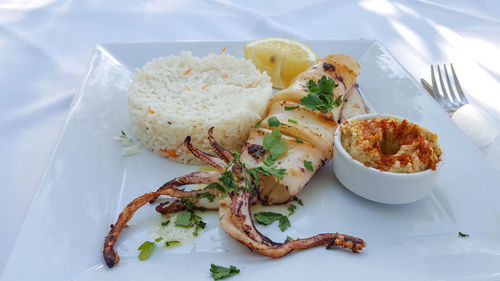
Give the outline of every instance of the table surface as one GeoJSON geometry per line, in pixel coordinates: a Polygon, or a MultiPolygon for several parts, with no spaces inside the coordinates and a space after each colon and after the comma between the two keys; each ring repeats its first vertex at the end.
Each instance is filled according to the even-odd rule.
{"type": "Polygon", "coordinates": [[[0,273],[3,268],[14,243],[53,147],[66,119],[71,102],[80,85],[90,55],[96,44],[106,42],[166,41],[173,40],[246,40],[274,36],[305,40],[377,39],[407,68],[412,77],[430,79],[430,65],[453,62],[463,87],[471,103],[483,117],[496,127],[500,126],[500,1],[442,1],[403,1],[376,0],[358,1],[244,1],[221,0],[217,1],[116,1],[3,0],[0,4],[0,44],[2,52],[0,56],[0,88],[0,131],[4,134],[0,141],[0,188],[0,228],[0,273]]]}

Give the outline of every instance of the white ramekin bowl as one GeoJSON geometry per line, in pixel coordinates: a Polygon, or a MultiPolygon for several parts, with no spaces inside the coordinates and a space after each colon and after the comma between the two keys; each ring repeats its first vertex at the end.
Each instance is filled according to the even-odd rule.
{"type": "MultiPolygon", "coordinates": [[[[341,143],[340,125],[336,130],[335,134],[333,160],[333,169],[336,176],[343,185],[356,194],[367,199],[381,203],[392,204],[400,204],[413,202],[418,200],[427,194],[432,188],[443,162],[443,152],[435,170],[429,169],[421,172],[411,173],[401,173],[385,172],[365,165],[352,157],[343,147],[341,143]]],[[[387,114],[366,114],[348,119],[347,122],[354,120],[362,120],[380,117],[394,117],[400,120],[406,119],[401,117],[387,114]]],[[[409,122],[419,125],[419,124],[407,119],[409,122]]]]}

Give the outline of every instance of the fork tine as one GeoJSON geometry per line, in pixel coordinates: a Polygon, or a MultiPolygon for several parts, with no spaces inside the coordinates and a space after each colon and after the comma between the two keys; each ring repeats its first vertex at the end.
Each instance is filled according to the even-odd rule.
{"type": "Polygon", "coordinates": [[[431,66],[431,80],[432,84],[433,92],[435,96],[435,100],[443,107],[445,106],[443,98],[439,91],[436,81],[434,69],[432,64],[431,66]]]}
{"type": "Polygon", "coordinates": [[[459,82],[453,66],[450,62],[452,74],[454,82],[456,88],[460,99],[462,104],[466,104],[469,103],[468,99],[466,98],[459,82]]]}
{"type": "Polygon", "coordinates": [[[459,100],[458,100],[454,90],[453,90],[448,73],[446,65],[444,65],[444,72],[446,80],[448,87],[449,92],[451,100],[451,101],[455,106],[459,106],[461,105],[459,100]]]}
{"type": "Polygon", "coordinates": [[[437,69],[439,77],[439,79],[442,91],[442,94],[446,103],[448,104],[452,104],[452,102],[449,97],[444,84],[441,73],[439,65],[437,65],[437,69]]]}

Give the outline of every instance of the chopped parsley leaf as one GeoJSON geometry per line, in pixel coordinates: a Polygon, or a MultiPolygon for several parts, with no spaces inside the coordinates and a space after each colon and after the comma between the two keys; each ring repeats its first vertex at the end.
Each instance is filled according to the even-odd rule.
{"type": "Polygon", "coordinates": [[[230,151],[233,156],[233,159],[226,165],[225,166],[225,171],[227,172],[230,167],[235,163],[239,161],[239,158],[240,156],[238,152],[232,150],[230,151]]]}
{"type": "Polygon", "coordinates": [[[185,198],[181,198],[181,203],[185,205],[186,206],[186,210],[190,212],[193,211],[194,207],[194,206],[193,202],[189,199],[185,198]]]}
{"type": "Polygon", "coordinates": [[[298,208],[293,204],[292,204],[288,206],[289,213],[288,216],[290,216],[294,214],[296,209],[298,208]]]}
{"type": "Polygon", "coordinates": [[[163,222],[162,221],[161,226],[167,226],[170,222],[170,220],[168,220],[163,222]]]}
{"type": "Polygon", "coordinates": [[[270,128],[274,127],[278,127],[281,124],[277,117],[274,116],[268,119],[268,123],[270,128]]]}
{"type": "Polygon", "coordinates": [[[286,169],[275,169],[277,168],[273,165],[274,166],[260,166],[256,168],[253,169],[265,176],[269,176],[271,175],[275,176],[279,179],[283,179],[283,175],[287,174],[286,173],[286,169]]]}
{"type": "Polygon", "coordinates": [[[121,136],[125,138],[127,137],[125,132],[122,130],[121,131],[121,136]]]}
{"type": "Polygon", "coordinates": [[[155,242],[159,242],[164,239],[163,238],[163,237],[159,237],[155,239],[155,242]]]}
{"type": "Polygon", "coordinates": [[[335,98],[333,95],[333,89],[338,86],[334,80],[325,76],[323,76],[317,83],[312,80],[309,80],[307,87],[309,94],[305,97],[300,100],[301,104],[313,110],[317,110],[323,113],[327,113],[330,111],[336,106],[338,107],[342,101],[342,96],[335,98]]]}
{"type": "Polygon", "coordinates": [[[193,214],[193,213],[188,211],[185,211],[178,213],[175,223],[176,226],[188,227],[191,226],[191,218],[193,214]]]}
{"type": "Polygon", "coordinates": [[[305,168],[310,171],[314,171],[312,164],[312,163],[313,162],[309,161],[304,160],[303,163],[305,168]]]}
{"type": "Polygon", "coordinates": [[[198,198],[208,198],[206,199],[210,201],[208,202],[213,202],[213,201],[215,197],[214,195],[208,192],[204,193],[200,193],[195,196],[198,198]]]}
{"type": "Polygon", "coordinates": [[[166,241],[165,243],[165,247],[169,247],[173,245],[177,245],[180,244],[180,241],[174,240],[170,241],[166,241]]]}
{"type": "Polygon", "coordinates": [[[295,196],[294,197],[292,200],[298,202],[299,205],[302,206],[303,206],[303,204],[302,200],[295,196]]]}
{"type": "Polygon", "coordinates": [[[275,162],[272,158],[271,156],[267,156],[263,161],[265,165],[270,166],[274,165],[275,163],[275,162]]]}
{"type": "Polygon", "coordinates": [[[223,184],[222,187],[223,187],[225,192],[229,194],[239,189],[239,188],[233,176],[233,174],[231,171],[227,171],[223,173],[222,173],[220,178],[217,180],[223,184]]]}
{"type": "Polygon", "coordinates": [[[288,119],[288,122],[296,124],[298,124],[298,121],[297,121],[293,119],[288,119]]]}
{"type": "Polygon", "coordinates": [[[153,242],[147,241],[140,245],[138,249],[140,252],[138,256],[138,259],[142,261],[147,260],[152,252],[155,246],[155,243],[153,242]]]}
{"type": "Polygon", "coordinates": [[[224,188],[218,183],[215,182],[211,183],[204,188],[205,190],[208,189],[214,188],[224,193],[225,192],[224,188]]]}
{"type": "Polygon", "coordinates": [[[290,222],[288,218],[288,217],[278,213],[270,212],[260,212],[255,214],[256,221],[261,224],[266,225],[272,224],[275,221],[279,221],[279,228],[284,232],[287,228],[291,226],[290,222]]]}
{"type": "Polygon", "coordinates": [[[248,169],[247,172],[251,175],[252,175],[253,178],[255,182],[255,185],[258,186],[259,184],[260,178],[259,178],[256,170],[254,169],[248,169]]]}
{"type": "Polygon", "coordinates": [[[260,121],[256,123],[255,128],[260,128],[260,127],[262,120],[260,120],[260,121]]]}
{"type": "Polygon", "coordinates": [[[469,237],[469,235],[461,232],[459,232],[458,235],[460,237],[469,237]]]}
{"type": "Polygon", "coordinates": [[[270,134],[265,134],[264,136],[263,143],[263,147],[264,149],[269,151],[271,154],[272,159],[275,160],[287,151],[287,148],[286,141],[282,139],[282,135],[279,130],[280,129],[273,129],[272,133],[270,134]]]}
{"type": "Polygon", "coordinates": [[[295,140],[299,143],[304,143],[304,141],[298,138],[295,138],[295,140]]]}
{"type": "Polygon", "coordinates": [[[291,107],[285,106],[285,111],[289,111],[294,110],[298,108],[299,108],[299,106],[291,107]]]}
{"type": "Polygon", "coordinates": [[[289,241],[291,241],[295,239],[289,236],[287,236],[286,240],[289,241]]]}
{"type": "Polygon", "coordinates": [[[202,218],[194,214],[192,219],[194,227],[195,225],[195,230],[192,234],[194,235],[192,236],[198,236],[198,232],[200,229],[204,229],[206,225],[206,223],[201,220],[202,218]]]}
{"type": "Polygon", "coordinates": [[[211,265],[210,271],[211,273],[211,277],[215,280],[219,280],[228,278],[241,272],[240,271],[240,270],[234,266],[231,265],[229,268],[212,264],[211,265]]]}

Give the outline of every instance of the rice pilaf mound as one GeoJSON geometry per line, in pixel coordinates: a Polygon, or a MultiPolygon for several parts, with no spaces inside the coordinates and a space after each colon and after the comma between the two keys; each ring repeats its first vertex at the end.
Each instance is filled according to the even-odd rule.
{"type": "Polygon", "coordinates": [[[215,127],[214,136],[220,144],[229,149],[239,151],[248,137],[250,129],[263,117],[268,101],[272,94],[272,88],[269,76],[261,72],[249,61],[226,54],[217,55],[213,54],[201,58],[193,56],[190,52],[183,52],[178,56],[170,56],[154,59],[136,72],[134,80],[128,91],[128,101],[131,120],[137,137],[145,147],[162,156],[178,162],[193,164],[202,163],[184,147],[183,142],[186,136],[190,136],[193,144],[203,150],[210,151],[207,133],[210,127],[215,127]]]}

